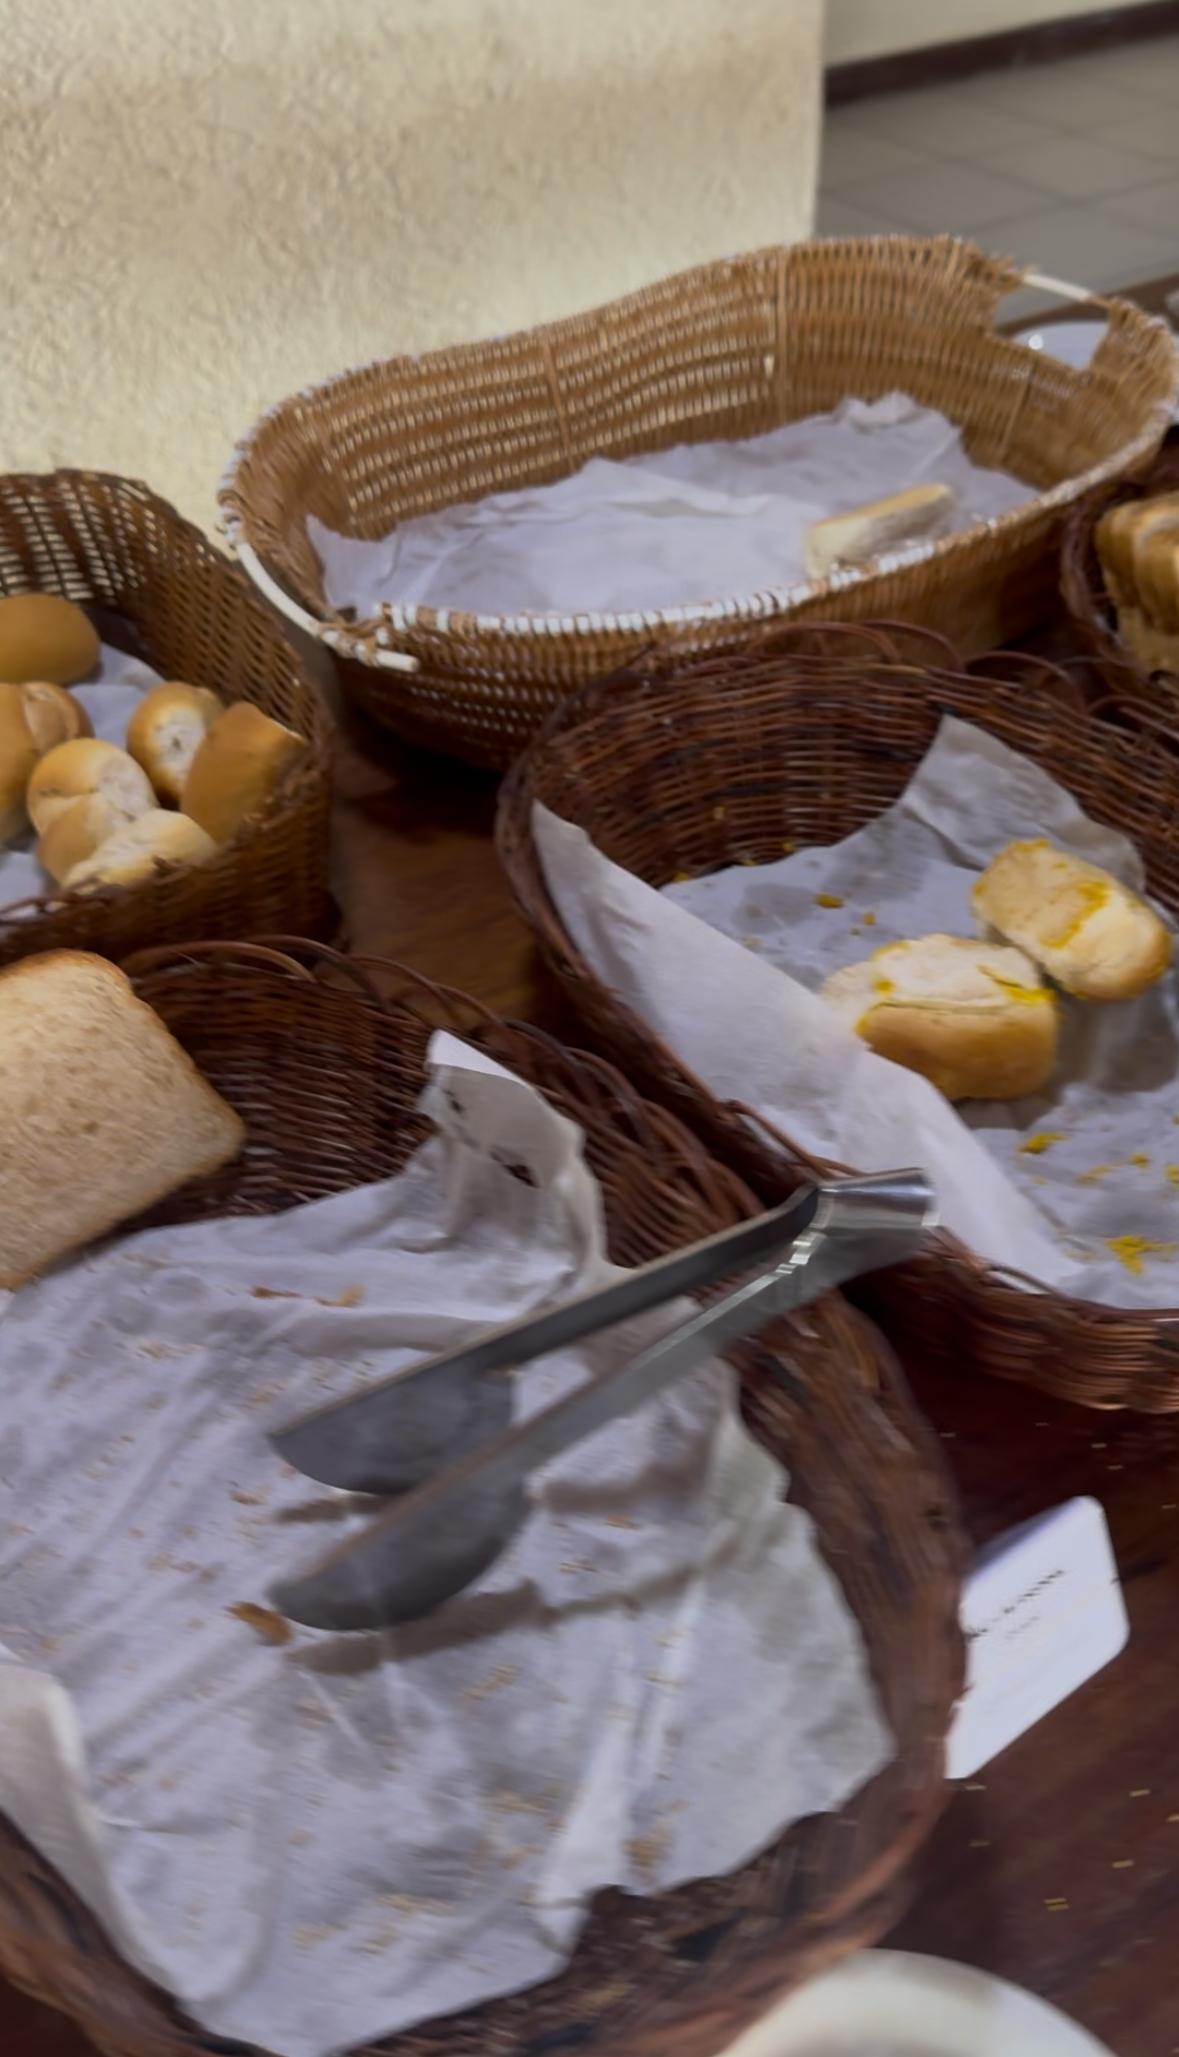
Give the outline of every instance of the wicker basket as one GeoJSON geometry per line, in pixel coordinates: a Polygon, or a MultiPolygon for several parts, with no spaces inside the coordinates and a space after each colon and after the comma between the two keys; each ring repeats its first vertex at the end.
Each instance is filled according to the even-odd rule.
{"type": "Polygon", "coordinates": [[[227,701],[247,699],[306,738],[307,744],[268,807],[202,868],[162,866],[158,877],[144,885],[69,893],[53,888],[43,898],[0,906],[0,964],[51,946],[83,947],[117,959],[138,947],[195,936],[232,936],[289,927],[322,934],[332,917],[326,879],[330,778],[330,723],[315,686],[282,629],[239,571],[193,527],[143,485],[107,474],[68,472],[0,476],[0,593],[40,590],[63,594],[87,609],[105,640],[149,661],[164,676],[212,687],[227,701]]]}
{"type": "MultiPolygon", "coordinates": [[[[1137,726],[1117,728],[1090,709],[1084,683],[1047,661],[1011,655],[967,673],[930,665],[878,625],[857,649],[857,631],[813,628],[799,656],[788,631],[777,654],[697,661],[668,678],[618,680],[587,690],[556,713],[502,787],[498,846],[518,903],[578,1013],[644,1091],[665,1101],[770,1204],[816,1171],[808,1154],[737,1103],[721,1104],[593,973],[567,932],[547,892],[530,826],[533,800],[583,827],[604,854],[654,885],[734,864],[770,862],[788,841],[799,846],[834,843],[870,821],[898,797],[933,740],[943,713],[957,713],[1035,760],[1070,790],[1092,816],[1131,835],[1142,853],[1152,894],[1179,919],[1179,758],[1165,740],[1137,726]]],[[[971,1366],[1089,1406],[1179,1411],[1179,1309],[1123,1310],[1042,1290],[1031,1280],[989,1267],[946,1233],[932,1254],[856,1290],[901,1349],[927,1352],[955,1371],[971,1366]]]]}
{"type": "MultiPolygon", "coordinates": [[[[835,1294],[736,1354],[750,1426],[790,1468],[792,1496],[811,1511],[821,1544],[860,1623],[897,1745],[896,1759],[839,1815],[804,1821],[736,1875],[693,1883],[657,1899],[601,1894],[570,1967],[552,1982],[381,2043],[390,2057],[460,2052],[525,2057],[576,2047],[622,2057],[652,2057],[664,2045],[682,2057],[710,2057],[787,1988],[886,1929],[903,1899],[903,1868],[941,1806],[943,1741],[962,1672],[956,1596],[964,1552],[939,1458],[876,1332],[835,1294]]],[[[186,1220],[213,1211],[268,1212],[394,1173],[429,1129],[416,1109],[431,1023],[455,1028],[535,1084],[586,1132],[588,1157],[605,1193],[611,1256],[632,1265],[740,1219],[755,1208],[750,1194],[665,1112],[643,1103],[615,1071],[395,968],[365,966],[300,943],[148,952],[128,965],[141,991],[248,1122],[245,1159],[149,1218],[186,1220]]],[[[165,1997],[127,1969],[52,1867],[0,1821],[0,1972],[69,2012],[108,2057],[209,2057],[230,2047],[181,2020],[165,1997]]]]}
{"type": "Polygon", "coordinates": [[[1179,441],[1170,440],[1137,482],[1126,480],[1107,483],[1088,494],[1069,510],[1064,526],[1060,563],[1060,591],[1078,647],[1090,654],[1103,670],[1111,698],[1135,711],[1152,710],[1179,732],[1179,679],[1167,683],[1169,674],[1151,675],[1117,633],[1115,612],[1106,590],[1093,536],[1098,519],[1111,507],[1121,501],[1179,489],[1179,441]]]}
{"type": "Polygon", "coordinates": [[[750,624],[796,616],[849,619],[895,616],[944,630],[966,651],[984,650],[1027,628],[1045,610],[1062,512],[1081,492],[1148,460],[1158,446],[1179,376],[1165,325],[1118,301],[1090,367],[1081,373],[994,330],[995,306],[1024,274],[956,239],[892,237],[771,249],[689,271],[589,314],[485,343],[372,365],[296,395],[267,413],[239,447],[220,494],[227,536],[273,600],[338,654],[347,687],[375,718],[410,738],[490,766],[506,765],[565,693],[632,660],[645,645],[687,638],[695,648],[736,649],[750,624]],[[978,463],[1012,470],[1040,490],[1025,507],[942,541],[903,567],[661,612],[493,617],[405,604],[359,623],[329,610],[305,522],[309,512],[340,533],[373,538],[430,509],[573,473],[593,454],[623,456],[689,441],[745,437],[835,405],[848,395],[874,398],[899,387],[959,423],[978,463]]]}

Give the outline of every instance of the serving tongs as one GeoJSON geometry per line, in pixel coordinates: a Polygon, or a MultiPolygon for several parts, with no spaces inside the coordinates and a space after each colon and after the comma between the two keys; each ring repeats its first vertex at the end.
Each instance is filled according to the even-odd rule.
{"type": "Polygon", "coordinates": [[[852,1278],[912,1256],[936,1221],[932,1190],[923,1173],[911,1169],[811,1186],[768,1213],[635,1270],[613,1284],[522,1322],[511,1323],[299,1419],[272,1435],[272,1447],[296,1470],[333,1487],[391,1498],[392,1504],[305,1574],[277,1584],[270,1597],[284,1615],[314,1628],[362,1631],[412,1621],[470,1585],[503,1551],[528,1516],[528,1476],[580,1440],[641,1405],[745,1336],[852,1278]],[[685,1294],[699,1294],[756,1267],[756,1272],[644,1348],[518,1425],[512,1425],[511,1370],[685,1294]]]}

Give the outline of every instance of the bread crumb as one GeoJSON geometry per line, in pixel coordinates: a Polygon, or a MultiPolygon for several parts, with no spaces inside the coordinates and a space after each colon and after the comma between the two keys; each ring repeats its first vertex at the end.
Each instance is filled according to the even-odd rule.
{"type": "MultiPolygon", "coordinates": [[[[782,854],[789,856],[794,853],[796,846],[794,841],[787,839],[782,841],[781,846],[782,854]]],[[[1179,1115],[1175,1119],[1179,1124],[1179,1115]]]]}
{"type": "Polygon", "coordinates": [[[715,806],[712,813],[712,818],[716,821],[722,821],[726,818],[727,812],[727,808],[723,804],[715,806]]]}
{"type": "Polygon", "coordinates": [[[1139,1235],[1128,1234],[1105,1239],[1106,1246],[1131,1274],[1141,1276],[1144,1268],[1143,1261],[1147,1256],[1172,1254],[1177,1246],[1173,1243],[1153,1240],[1139,1235]]]}
{"type": "Polygon", "coordinates": [[[231,1499],[235,1502],[246,1505],[262,1505],[262,1498],[259,1494],[235,1488],[231,1493],[231,1499]]]}
{"type": "Polygon", "coordinates": [[[1164,1176],[1168,1183],[1174,1186],[1179,1186],[1179,1164],[1169,1164],[1164,1167],[1164,1176]]]}
{"type": "Polygon", "coordinates": [[[1066,1132],[1043,1130],[1035,1132],[1027,1137],[1018,1145],[1019,1154],[1037,1155],[1042,1154],[1056,1143],[1065,1139],[1066,1132]]]}
{"type": "Polygon", "coordinates": [[[877,922],[877,917],[875,913],[871,911],[867,911],[861,917],[862,924],[866,927],[874,927],[877,922]]]}
{"type": "Polygon", "coordinates": [[[292,1638],[292,1630],[285,1618],[272,1609],[252,1603],[244,1602],[228,1607],[228,1612],[253,1630],[265,1642],[274,1646],[279,1646],[289,1643],[292,1638]]]}
{"type": "Polygon", "coordinates": [[[1130,1859],[1123,1859],[1113,1861],[1111,1868],[1118,1870],[1133,1868],[1136,1860],[1130,1859]]]}
{"type": "Polygon", "coordinates": [[[1137,1167],[1144,1167],[1149,1166],[1151,1160],[1148,1154],[1140,1151],[1131,1154],[1127,1161],[1131,1165],[1137,1167]]]}
{"type": "Polygon", "coordinates": [[[814,896],[814,904],[819,907],[829,909],[838,909],[843,907],[845,903],[842,896],[830,893],[821,892],[814,896]]]}
{"type": "Polygon", "coordinates": [[[680,883],[691,882],[692,874],[686,871],[678,871],[673,876],[673,883],[680,883]]]}
{"type": "Polygon", "coordinates": [[[1078,1175],[1077,1183],[1084,1185],[1095,1184],[1110,1173],[1115,1167],[1110,1164],[1100,1164],[1078,1175]]]}

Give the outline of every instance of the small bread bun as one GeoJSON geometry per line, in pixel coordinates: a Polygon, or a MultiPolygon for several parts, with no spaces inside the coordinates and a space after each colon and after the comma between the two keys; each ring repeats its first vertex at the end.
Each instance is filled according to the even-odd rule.
{"type": "Polygon", "coordinates": [[[1166,971],[1172,956],[1172,933],[1148,905],[1103,869],[1060,851],[1044,839],[1011,843],[993,859],[974,886],[972,897],[975,912],[983,922],[1028,953],[1064,990],[1080,998],[1107,1001],[1134,998],[1166,971]]]}
{"type": "Polygon", "coordinates": [[[307,746],[301,736],[269,718],[250,702],[239,701],[212,725],[197,749],[180,797],[183,811],[202,825],[218,844],[227,841],[247,818],[264,808],[288,763],[307,746]]]}
{"type": "Polygon", "coordinates": [[[27,712],[19,686],[0,682],[0,845],[6,846],[18,838],[27,826],[25,797],[27,785],[39,754],[28,723],[27,712]]]}
{"type": "Polygon", "coordinates": [[[176,865],[198,865],[216,855],[216,845],[203,829],[184,815],[171,810],[151,809],[121,826],[92,853],[68,870],[61,882],[68,891],[84,885],[114,884],[131,885],[153,878],[160,862],[176,865]]]}
{"type": "Polygon", "coordinates": [[[79,701],[63,687],[50,681],[24,683],[20,689],[27,722],[40,756],[59,744],[77,738],[88,738],[94,734],[90,717],[79,701]]]}
{"type": "Polygon", "coordinates": [[[826,578],[836,567],[864,565],[885,552],[946,534],[952,520],[955,496],[948,486],[936,482],[916,486],[841,514],[832,515],[810,524],[803,537],[806,575],[813,580],[826,578]]]}
{"type": "Polygon", "coordinates": [[[73,800],[57,814],[37,845],[37,859],[56,882],[61,883],[70,871],[100,847],[108,838],[127,825],[128,816],[99,793],[73,800]]]}
{"type": "Polygon", "coordinates": [[[1014,1099],[1039,1090],[1050,1076],[1057,1056],[1058,1018],[1056,1000],[1022,952],[1013,948],[936,934],[883,947],[870,958],[831,974],[820,994],[876,1053],[927,1078],[949,1099],[1014,1099]]]}
{"type": "Polygon", "coordinates": [[[126,749],[147,774],[158,795],[178,802],[193,758],[208,729],[226,711],[216,694],[209,689],[170,681],[155,688],[145,696],[132,717],[127,730],[126,749]]]}
{"type": "Polygon", "coordinates": [[[57,746],[40,760],[28,781],[27,808],[34,825],[42,835],[62,811],[78,798],[99,794],[129,820],[155,807],[155,797],[144,772],[125,751],[106,741],[80,738],[57,746]]]}
{"type": "Polygon", "coordinates": [[[100,639],[85,614],[75,604],[59,596],[41,593],[26,593],[0,598],[0,680],[19,684],[31,680],[43,680],[66,686],[77,682],[93,671],[100,657],[100,639]]]}

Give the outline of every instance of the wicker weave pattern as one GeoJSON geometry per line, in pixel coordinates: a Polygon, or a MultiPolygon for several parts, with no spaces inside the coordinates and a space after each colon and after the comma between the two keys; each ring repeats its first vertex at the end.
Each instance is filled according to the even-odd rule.
{"type": "Polygon", "coordinates": [[[1147,459],[1158,446],[1178,377],[1166,327],[1123,302],[1110,305],[1110,328],[1083,374],[995,332],[995,307],[1022,274],[956,239],[891,237],[770,249],[698,268],[585,315],[493,341],[369,366],[292,397],[270,411],[240,445],[220,495],[229,540],[245,542],[310,613],[343,663],[345,684],[373,716],[414,739],[490,765],[506,765],[562,695],[673,638],[715,651],[738,648],[749,624],[793,616],[846,619],[896,616],[940,628],[966,650],[983,650],[1028,626],[1044,602],[1063,508],[1088,487],[1147,459]],[[972,532],[948,538],[902,569],[638,615],[483,616],[388,604],[377,618],[353,623],[327,609],[319,563],[305,533],[308,512],[338,531],[370,538],[437,506],[560,477],[599,453],[622,456],[686,441],[744,437],[835,405],[849,394],[872,398],[899,387],[961,424],[973,457],[1032,481],[1045,496],[972,532]],[[420,660],[416,676],[373,669],[392,647],[420,660]]]}
{"type": "MultiPolygon", "coordinates": [[[[1165,738],[1140,726],[1117,728],[1090,709],[1084,667],[1067,671],[1033,658],[1001,655],[966,672],[915,652],[913,634],[878,625],[779,632],[770,654],[684,664],[671,678],[624,679],[586,690],[555,714],[503,786],[498,827],[499,851],[521,909],[581,1017],[641,1088],[671,1105],[768,1203],[814,1173],[808,1153],[733,1103],[722,1105],[592,972],[565,929],[548,894],[529,824],[534,799],[582,827],[606,855],[654,885],[739,862],[768,862],[790,841],[800,847],[837,841],[867,823],[899,796],[948,711],[970,720],[1036,761],[1073,792],[1089,814],[1130,834],[1143,855],[1151,892],[1179,919],[1179,757],[1165,738]]],[[[1179,1309],[1121,1310],[1044,1291],[987,1267],[949,1235],[940,1236],[935,1255],[864,1284],[856,1296],[879,1315],[898,1347],[928,1351],[955,1370],[971,1366],[1090,1406],[1179,1410],[1179,1309]]]]}
{"type": "Polygon", "coordinates": [[[1128,499],[1175,491],[1179,486],[1179,444],[1170,441],[1139,479],[1099,487],[1071,508],[1064,524],[1060,564],[1060,592],[1079,646],[1091,654],[1102,669],[1111,698],[1135,711],[1151,711],[1179,732],[1179,680],[1172,685],[1153,679],[1117,634],[1115,611],[1106,591],[1093,537],[1098,519],[1113,505],[1128,499]]]}
{"type": "MultiPolygon", "coordinates": [[[[601,1894],[571,1966],[555,1981],[381,2044],[388,2057],[537,2057],[554,2050],[597,2047],[612,2057],[709,2057],[793,1983],[879,1935],[896,1915],[903,1867],[941,1806],[942,1746],[963,1663],[955,1608],[964,1550],[940,1460],[878,1335],[835,1294],[740,1353],[745,1406],[753,1431],[790,1466],[792,1496],[810,1509],[822,1544],[860,1622],[897,1746],[897,1756],[842,1815],[805,1821],[734,1877],[697,1882],[655,1900],[601,1894]]],[[[415,1106],[431,1024],[453,1027],[531,1080],[586,1132],[589,1158],[605,1194],[611,1255],[633,1264],[744,1217],[756,1204],[736,1176],[716,1164],[670,1114],[641,1101],[615,1070],[390,966],[367,967],[300,943],[148,952],[130,966],[138,987],[248,1122],[248,1150],[238,1167],[189,1191],[153,1219],[195,1218],[209,1211],[265,1212],[396,1172],[426,1130],[415,1106]]],[[[231,2047],[183,2023],[162,1996],[126,1968],[51,1867],[0,1821],[0,1971],[70,2013],[109,2057],[213,2057],[231,2047]]]]}
{"type": "Polygon", "coordinates": [[[283,926],[321,934],[331,917],[326,881],[331,729],[315,685],[268,609],[262,605],[241,573],[168,505],[140,484],[101,473],[63,472],[0,478],[0,592],[46,589],[86,605],[115,644],[130,642],[166,677],[211,686],[226,700],[248,699],[307,739],[309,747],[294,764],[266,813],[249,823],[209,864],[198,869],[169,867],[149,885],[70,894],[51,890],[45,898],[0,907],[0,963],[50,947],[83,947],[117,958],[148,944],[194,936],[230,936],[283,926]]]}

